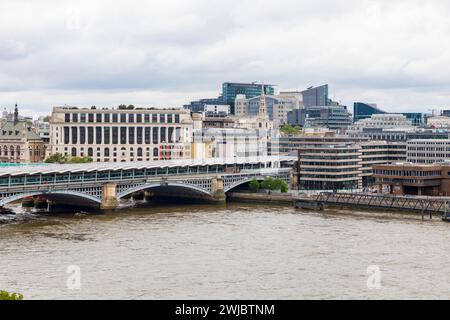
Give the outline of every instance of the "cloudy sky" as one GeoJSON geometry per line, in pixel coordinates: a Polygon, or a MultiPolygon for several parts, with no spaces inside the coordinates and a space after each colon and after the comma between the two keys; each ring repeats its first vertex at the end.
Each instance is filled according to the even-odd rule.
{"type": "Polygon", "coordinates": [[[150,0],[104,0],[75,1],[53,0],[0,0],[0,107],[10,109],[17,100],[24,114],[48,114],[54,105],[103,106],[116,106],[120,103],[160,107],[180,106],[194,99],[218,96],[223,81],[253,82],[263,80],[277,85],[279,90],[302,89],[329,82],[331,98],[350,106],[356,101],[374,102],[384,109],[392,111],[426,111],[450,106],[450,2],[445,0],[418,1],[414,0],[270,0],[150,0]]]}

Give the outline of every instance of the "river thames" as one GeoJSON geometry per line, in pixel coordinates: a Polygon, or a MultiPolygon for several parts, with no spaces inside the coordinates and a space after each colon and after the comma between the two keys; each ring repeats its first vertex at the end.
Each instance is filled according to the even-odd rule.
{"type": "Polygon", "coordinates": [[[78,213],[51,215],[20,213],[14,217],[0,217],[0,289],[24,293],[25,299],[348,299],[420,299],[450,299],[449,265],[450,239],[450,225],[437,219],[424,221],[413,215],[335,210],[320,212],[302,212],[286,205],[239,203],[229,203],[221,205],[201,204],[182,204],[139,206],[105,214],[92,214],[78,213]],[[368,267],[378,269],[376,287],[368,285],[368,267]],[[74,275],[73,270],[77,270],[79,289],[67,280],[74,275]]]}

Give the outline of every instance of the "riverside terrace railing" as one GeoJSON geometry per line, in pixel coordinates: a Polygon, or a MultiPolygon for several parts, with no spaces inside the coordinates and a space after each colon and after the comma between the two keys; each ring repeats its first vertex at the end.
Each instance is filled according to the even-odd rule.
{"type": "Polygon", "coordinates": [[[405,196],[380,195],[361,193],[322,193],[315,197],[315,201],[321,202],[327,204],[338,204],[352,206],[363,206],[368,207],[392,209],[407,210],[419,212],[434,213],[441,213],[450,211],[450,198],[446,197],[405,196]]]}
{"type": "Polygon", "coordinates": [[[183,186],[212,194],[212,178],[222,178],[224,192],[255,177],[260,179],[266,176],[271,176],[289,179],[293,159],[288,157],[260,157],[255,158],[211,159],[202,161],[182,160],[121,163],[101,163],[37,166],[28,166],[9,168],[0,168],[0,206],[24,197],[42,194],[63,194],[76,196],[101,203],[103,198],[103,186],[108,183],[116,183],[119,198],[133,190],[144,189],[148,187],[162,186],[166,183],[178,186],[183,186]]]}

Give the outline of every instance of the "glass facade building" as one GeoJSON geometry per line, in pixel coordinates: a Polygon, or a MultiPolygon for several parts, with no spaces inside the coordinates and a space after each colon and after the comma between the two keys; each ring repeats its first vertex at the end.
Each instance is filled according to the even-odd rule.
{"type": "MultiPolygon", "coordinates": [[[[231,113],[235,115],[235,100],[237,95],[244,95],[247,99],[259,96],[261,93],[261,88],[262,84],[252,83],[233,83],[225,82],[222,86],[222,97],[224,104],[230,105],[231,113]]],[[[273,85],[264,85],[265,95],[274,95],[274,89],[273,85]]]]}
{"type": "Polygon", "coordinates": [[[378,108],[376,104],[370,104],[359,102],[355,102],[354,105],[354,122],[356,122],[363,119],[370,118],[371,118],[372,115],[377,114],[386,114],[386,112],[378,108]]]}
{"type": "Polygon", "coordinates": [[[305,107],[322,106],[326,106],[330,105],[331,100],[329,99],[328,94],[328,84],[317,87],[311,87],[301,92],[303,96],[303,103],[305,107]]]}

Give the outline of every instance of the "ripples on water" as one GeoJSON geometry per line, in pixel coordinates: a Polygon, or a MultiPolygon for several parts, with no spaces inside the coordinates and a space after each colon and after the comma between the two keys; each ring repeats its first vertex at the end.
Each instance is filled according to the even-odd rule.
{"type": "Polygon", "coordinates": [[[450,225],[437,219],[424,221],[413,215],[341,211],[311,212],[299,212],[289,206],[230,203],[226,205],[193,204],[161,206],[142,206],[101,215],[77,213],[52,216],[22,212],[15,216],[0,217],[0,288],[24,293],[27,299],[100,299],[262,299],[427,298],[450,298],[450,287],[447,277],[450,270],[447,256],[450,249],[450,225]],[[81,291],[67,290],[67,266],[76,265],[81,268],[81,291]],[[367,269],[371,264],[381,268],[381,290],[367,289],[367,269]]]}

